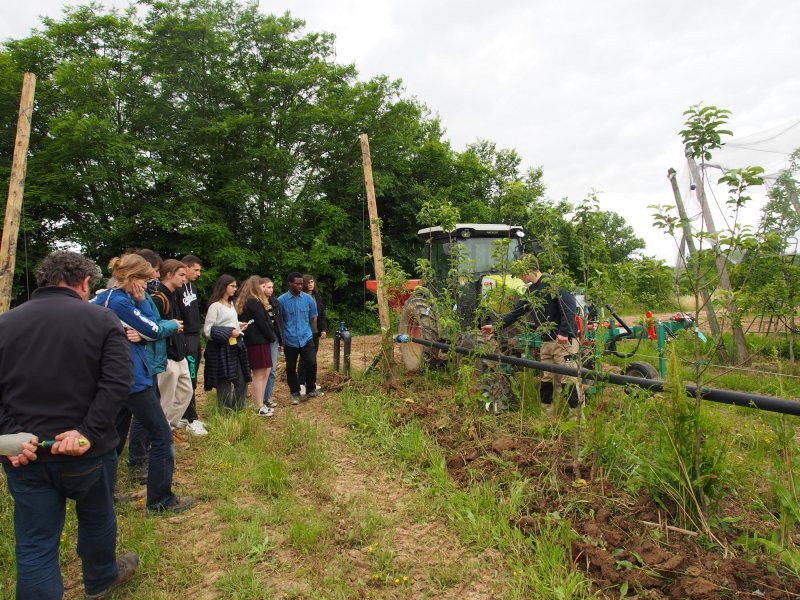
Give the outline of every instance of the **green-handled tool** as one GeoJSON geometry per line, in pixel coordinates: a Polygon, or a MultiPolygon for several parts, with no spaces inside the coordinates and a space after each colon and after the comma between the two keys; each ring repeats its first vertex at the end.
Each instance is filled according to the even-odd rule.
{"type": "MultiPolygon", "coordinates": [[[[23,443],[29,443],[33,435],[29,433],[12,434],[0,435],[0,455],[9,456],[15,456],[21,453],[23,448],[23,443]]],[[[43,448],[50,449],[58,440],[45,440],[38,443],[37,446],[43,448]]],[[[78,443],[81,447],[88,445],[88,441],[83,438],[79,438],[78,443]]]]}

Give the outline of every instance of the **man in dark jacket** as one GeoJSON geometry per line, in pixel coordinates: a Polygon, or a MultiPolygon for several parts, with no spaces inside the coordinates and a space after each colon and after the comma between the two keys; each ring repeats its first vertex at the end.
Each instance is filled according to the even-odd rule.
{"type": "Polygon", "coordinates": [[[116,560],[116,518],[112,499],[118,438],[113,420],[128,395],[132,377],[129,343],[119,320],[108,309],[85,302],[101,274],[96,264],[77,253],[59,251],[46,257],[36,274],[38,287],[30,300],[0,317],[0,434],[28,432],[34,435],[21,454],[2,459],[14,504],[14,524],[16,540],[17,598],[62,598],[63,584],[58,563],[59,542],[64,522],[66,498],[74,499],[78,521],[78,553],[81,558],[87,598],[101,598],[131,578],[139,561],[135,553],[129,553],[116,560]],[[55,440],[49,450],[37,450],[36,441],[55,440]]]}
{"type": "MultiPolygon", "coordinates": [[[[570,357],[578,353],[577,329],[576,324],[576,300],[570,292],[557,286],[550,276],[541,272],[537,258],[531,255],[524,255],[520,260],[526,261],[529,266],[521,279],[529,285],[526,294],[502,320],[497,329],[502,329],[511,325],[527,314],[527,321],[530,329],[538,331],[543,336],[540,357],[541,362],[564,365],[570,357]]],[[[541,377],[540,394],[541,402],[546,405],[552,405],[554,391],[560,392],[564,376],[545,371],[541,377]]],[[[578,407],[578,394],[575,388],[575,378],[569,377],[566,382],[571,384],[568,399],[570,407],[574,408],[578,407]]],[[[481,329],[484,334],[489,335],[496,329],[492,325],[485,325],[481,329]]]]}

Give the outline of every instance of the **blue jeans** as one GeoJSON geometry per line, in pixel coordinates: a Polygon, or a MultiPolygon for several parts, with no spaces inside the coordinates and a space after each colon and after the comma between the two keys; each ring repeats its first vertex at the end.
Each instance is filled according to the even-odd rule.
{"type": "Polygon", "coordinates": [[[14,525],[16,541],[17,584],[15,598],[29,600],[50,600],[62,598],[64,589],[58,562],[60,538],[64,524],[66,498],[74,499],[78,523],[77,552],[81,559],[86,594],[95,594],[109,586],[117,577],[116,549],[117,525],[109,479],[115,476],[117,457],[114,450],[97,457],[68,457],[58,462],[33,462],[25,466],[14,468],[4,461],[9,491],[14,500],[14,525]]]}
{"type": "Polygon", "coordinates": [[[140,423],[147,435],[150,442],[147,485],[147,507],[152,510],[157,510],[174,505],[179,501],[172,491],[172,485],[175,455],[172,432],[158,399],[153,389],[149,389],[129,395],[124,405],[132,413],[134,418],[140,423]]]}
{"type": "MultiPolygon", "coordinates": [[[[150,441],[148,432],[137,418],[131,418],[128,451],[128,466],[144,466],[147,461],[147,457],[150,446],[150,441]]],[[[153,375],[153,391],[160,402],[160,395],[157,383],[157,376],[153,375]]]]}
{"type": "Polygon", "coordinates": [[[266,404],[271,398],[276,378],[276,368],[278,360],[279,348],[279,342],[277,341],[270,344],[272,364],[272,368],[268,377],[267,384],[265,389],[264,400],[266,404]]]}

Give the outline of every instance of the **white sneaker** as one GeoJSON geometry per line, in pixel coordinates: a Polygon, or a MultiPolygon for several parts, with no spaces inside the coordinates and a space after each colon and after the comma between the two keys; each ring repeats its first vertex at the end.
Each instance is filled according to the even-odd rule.
{"type": "Polygon", "coordinates": [[[208,431],[206,429],[202,421],[196,420],[187,425],[185,428],[187,432],[193,435],[198,436],[204,436],[208,435],[208,431]]]}
{"type": "Polygon", "coordinates": [[[278,405],[274,400],[270,399],[264,402],[267,407],[275,409],[278,405]]]}
{"type": "Polygon", "coordinates": [[[301,384],[300,387],[300,395],[306,395],[306,386],[305,384],[301,384]]]}
{"type": "Polygon", "coordinates": [[[322,387],[319,383],[315,384],[316,390],[321,390],[322,388],[322,387]]]}
{"type": "Polygon", "coordinates": [[[257,410],[257,415],[260,416],[268,417],[273,415],[273,410],[267,406],[265,405],[264,405],[257,410]]]}
{"type": "Polygon", "coordinates": [[[180,419],[176,426],[176,428],[181,429],[185,429],[189,426],[189,421],[186,419],[181,418],[183,419],[180,419]]]}

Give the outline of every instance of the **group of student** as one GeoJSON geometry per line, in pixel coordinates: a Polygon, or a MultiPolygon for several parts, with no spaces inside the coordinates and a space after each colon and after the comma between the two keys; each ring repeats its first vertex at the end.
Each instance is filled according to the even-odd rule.
{"type": "MultiPolygon", "coordinates": [[[[120,454],[128,442],[128,479],[147,484],[147,506],[149,511],[182,511],[192,505],[192,497],[177,497],[172,490],[174,446],[189,447],[184,431],[201,437],[209,432],[198,417],[195,392],[201,355],[201,313],[195,283],[203,269],[198,256],[164,260],[151,249],[132,250],[110,261],[111,279],[91,301],[112,310],[122,323],[131,346],[133,380],[129,395],[115,422],[121,442],[116,452],[120,454]]],[[[290,290],[275,300],[273,280],[253,274],[239,287],[234,277],[224,274],[219,277],[210,296],[202,331],[206,338],[204,389],[216,389],[219,406],[237,411],[245,408],[248,384],[257,416],[271,416],[276,405],[272,397],[279,351],[283,349],[292,404],[300,404],[301,395],[311,399],[323,394],[316,384],[316,356],[320,339],[326,337],[325,309],[312,276],[293,272],[286,278],[290,290]]]]}
{"type": "Polygon", "coordinates": [[[299,404],[301,396],[312,398],[323,395],[316,382],[316,358],[320,339],[327,337],[327,323],[323,303],[312,276],[293,272],[287,278],[289,290],[278,298],[274,297],[274,283],[271,279],[254,275],[246,279],[240,289],[234,277],[224,274],[219,277],[210,296],[204,327],[207,343],[205,359],[204,385],[206,390],[216,388],[218,402],[224,409],[241,410],[245,404],[248,382],[256,413],[260,416],[271,416],[277,404],[272,398],[279,350],[284,349],[287,380],[294,405],[299,404]]]}

